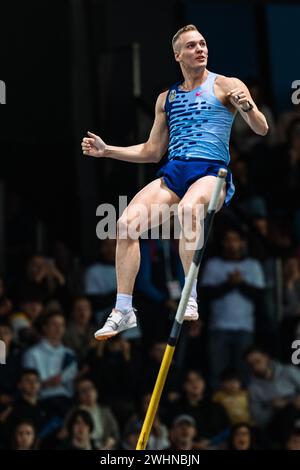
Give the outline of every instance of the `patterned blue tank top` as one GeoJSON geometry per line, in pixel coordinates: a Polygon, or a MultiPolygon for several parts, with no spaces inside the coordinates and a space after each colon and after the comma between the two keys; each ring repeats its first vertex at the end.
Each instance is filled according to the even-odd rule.
{"type": "Polygon", "coordinates": [[[217,74],[209,72],[206,80],[202,85],[189,92],[181,90],[179,86],[181,82],[177,83],[169,89],[166,99],[165,108],[169,130],[169,137],[168,158],[172,159],[176,157],[185,160],[192,158],[198,158],[210,160],[222,160],[227,166],[230,160],[229,147],[230,134],[234,116],[216,97],[213,90],[215,81],[217,74]]]}

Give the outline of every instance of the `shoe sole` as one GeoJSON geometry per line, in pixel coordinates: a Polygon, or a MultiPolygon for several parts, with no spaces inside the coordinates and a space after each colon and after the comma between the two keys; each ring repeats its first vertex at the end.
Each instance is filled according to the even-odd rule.
{"type": "Polygon", "coordinates": [[[192,317],[184,317],[184,321],[195,321],[199,319],[199,315],[192,317]]]}
{"type": "Polygon", "coordinates": [[[118,331],[110,332],[105,333],[96,335],[96,333],[94,336],[96,340],[101,341],[109,339],[113,337],[122,332],[132,328],[137,327],[137,325],[136,323],[128,327],[118,331]]]}

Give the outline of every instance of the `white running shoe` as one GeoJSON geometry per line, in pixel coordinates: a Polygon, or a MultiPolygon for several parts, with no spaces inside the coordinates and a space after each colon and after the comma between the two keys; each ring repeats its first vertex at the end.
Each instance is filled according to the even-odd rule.
{"type": "Polygon", "coordinates": [[[198,305],[196,300],[192,297],[190,297],[187,305],[184,317],[184,320],[189,321],[193,321],[198,320],[199,316],[198,311],[198,305]]]}
{"type": "Polygon", "coordinates": [[[133,308],[128,314],[124,314],[118,310],[113,309],[102,328],[96,331],[95,335],[94,335],[97,340],[105,340],[110,338],[125,330],[136,327],[137,325],[137,321],[136,316],[133,308]]]}

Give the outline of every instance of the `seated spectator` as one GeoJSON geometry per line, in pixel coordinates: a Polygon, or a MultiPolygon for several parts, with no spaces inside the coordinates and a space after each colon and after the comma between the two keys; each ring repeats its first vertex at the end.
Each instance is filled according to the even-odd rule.
{"type": "Polygon", "coordinates": [[[37,444],[36,431],[33,423],[26,420],[21,420],[15,427],[12,432],[12,439],[11,450],[37,450],[37,444]]]}
{"type": "Polygon", "coordinates": [[[250,423],[244,423],[240,422],[235,424],[230,430],[230,435],[228,441],[227,450],[255,450],[254,438],[254,434],[253,430],[249,424],[250,423]]]}
{"type": "Polygon", "coordinates": [[[76,354],[79,360],[85,356],[89,347],[95,345],[94,334],[95,329],[91,323],[92,317],[92,309],[90,301],[84,297],[80,297],[74,300],[72,309],[71,318],[67,325],[64,340],[64,344],[73,350],[76,354]]]}
{"type": "Polygon", "coordinates": [[[260,427],[265,428],[270,422],[276,410],[283,409],[297,397],[300,393],[300,370],[294,366],[286,365],[271,359],[269,355],[261,348],[256,346],[252,346],[245,352],[245,359],[251,371],[251,376],[248,389],[250,398],[250,412],[255,424],[260,427]]]}
{"type": "Polygon", "coordinates": [[[179,399],[166,405],[165,422],[170,426],[175,418],[182,414],[187,414],[191,416],[195,419],[197,427],[197,443],[194,444],[200,449],[209,448],[210,440],[224,431],[229,427],[229,420],[223,407],[220,405],[211,401],[209,397],[205,396],[206,383],[201,374],[197,371],[189,370],[183,383],[183,392],[179,399]]]}
{"type": "Polygon", "coordinates": [[[195,419],[191,415],[182,414],[175,418],[170,431],[170,439],[171,445],[167,450],[176,451],[188,451],[198,449],[194,446],[194,442],[197,434],[197,428],[195,419]]]}
{"type": "Polygon", "coordinates": [[[69,418],[67,426],[68,433],[69,437],[59,446],[59,449],[66,450],[97,450],[92,438],[92,434],[94,427],[94,423],[92,418],[89,412],[85,410],[81,409],[75,409],[69,418]]]}
{"type": "Polygon", "coordinates": [[[10,432],[20,420],[30,421],[34,426],[38,435],[43,432],[43,430],[50,418],[42,405],[38,401],[39,392],[41,387],[41,383],[37,371],[34,369],[22,369],[20,375],[18,382],[18,390],[19,394],[12,405],[10,407],[9,411],[6,415],[5,426],[5,430],[6,434],[10,432]]]}
{"type": "Polygon", "coordinates": [[[78,408],[83,409],[89,412],[93,420],[94,425],[92,434],[91,434],[94,444],[97,449],[107,450],[115,448],[117,443],[119,440],[119,431],[117,422],[110,409],[106,406],[98,403],[98,392],[93,382],[87,378],[80,378],[76,384],[76,389],[78,400],[78,408]]]}
{"type": "Polygon", "coordinates": [[[45,316],[42,329],[43,331],[43,339],[36,345],[26,351],[24,355],[23,362],[24,367],[33,368],[37,370],[41,379],[42,385],[40,396],[44,406],[51,412],[63,417],[70,402],[70,400],[73,396],[73,382],[77,372],[77,366],[76,357],[73,351],[63,345],[62,341],[65,331],[65,320],[63,315],[59,312],[51,312],[45,316]]]}
{"type": "Polygon", "coordinates": [[[213,401],[223,406],[226,411],[231,423],[234,424],[242,422],[246,423],[250,423],[249,397],[247,391],[242,389],[242,384],[238,373],[231,369],[225,369],[220,375],[220,389],[215,392],[213,396],[213,401]]]}
{"type": "Polygon", "coordinates": [[[230,366],[234,367],[240,373],[244,383],[247,381],[247,372],[242,360],[244,351],[253,343],[255,330],[255,317],[256,305],[259,300],[265,286],[265,281],[262,267],[258,260],[246,257],[245,253],[246,245],[241,233],[234,229],[228,229],[223,236],[223,252],[222,257],[215,257],[208,260],[203,270],[202,279],[203,295],[210,300],[210,313],[208,329],[208,356],[210,363],[210,376],[212,389],[218,386],[218,378],[222,370],[230,366]]]}

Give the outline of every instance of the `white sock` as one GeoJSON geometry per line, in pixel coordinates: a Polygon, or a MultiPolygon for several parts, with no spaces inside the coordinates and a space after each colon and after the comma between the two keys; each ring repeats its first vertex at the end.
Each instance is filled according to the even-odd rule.
{"type": "Polygon", "coordinates": [[[122,294],[117,294],[117,296],[115,308],[125,314],[130,313],[128,312],[132,310],[132,295],[122,294]]]}
{"type": "MultiPolygon", "coordinates": [[[[197,279],[195,279],[193,283],[191,292],[190,297],[191,298],[195,299],[197,302],[197,279]]],[[[188,278],[185,278],[185,283],[187,279],[188,278]]]]}

